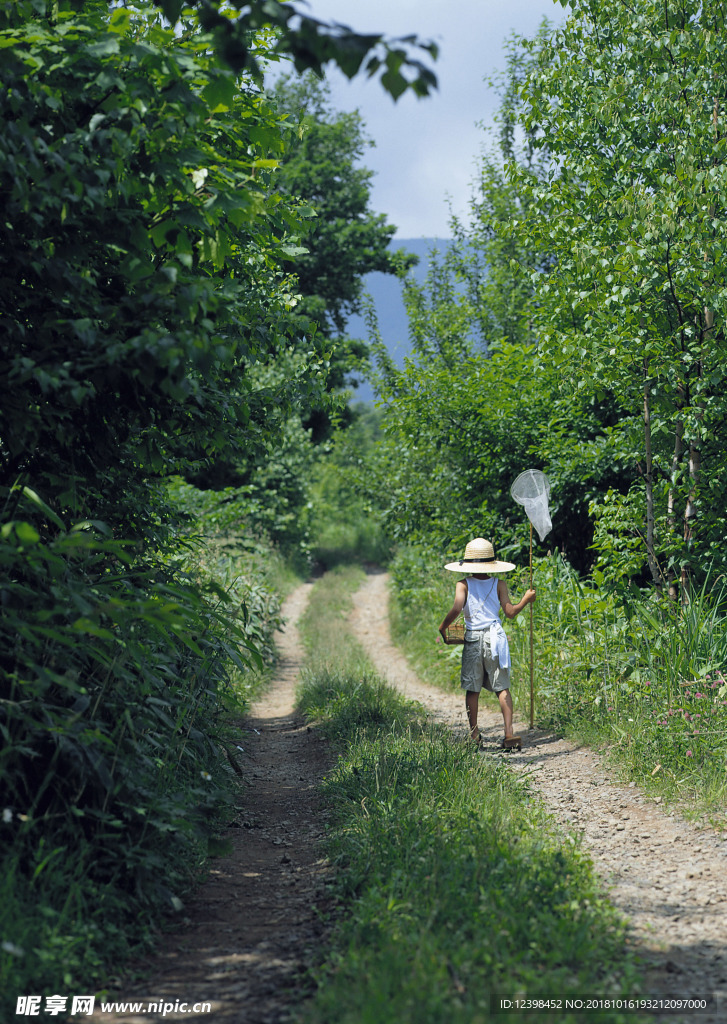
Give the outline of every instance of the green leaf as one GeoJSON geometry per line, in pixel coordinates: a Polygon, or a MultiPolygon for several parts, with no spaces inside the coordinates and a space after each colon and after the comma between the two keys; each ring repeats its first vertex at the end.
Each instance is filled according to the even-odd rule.
{"type": "Polygon", "coordinates": [[[156,4],[161,7],[165,17],[172,25],[176,24],[183,8],[185,4],[186,0],[155,0],[156,4]]]}
{"type": "Polygon", "coordinates": [[[110,629],[101,626],[93,620],[86,617],[80,617],[70,624],[74,632],[92,636],[101,639],[112,641],[118,639],[110,629]]]}
{"type": "Polygon", "coordinates": [[[290,244],[279,246],[277,251],[283,258],[290,259],[294,259],[309,252],[307,248],[290,244]]]}
{"type": "Polygon", "coordinates": [[[88,49],[89,54],[98,58],[119,54],[120,50],[120,40],[114,35],[108,35],[96,42],[89,44],[88,49]]]}
{"type": "Polygon", "coordinates": [[[209,107],[211,113],[217,113],[229,110],[233,107],[237,90],[236,83],[230,75],[219,74],[204,87],[202,95],[209,107]]]}
{"type": "Polygon", "coordinates": [[[404,76],[398,71],[387,70],[381,77],[381,83],[396,101],[407,89],[409,84],[404,76]]]}
{"type": "Polygon", "coordinates": [[[14,522],[14,530],[16,535],[21,543],[33,545],[39,543],[40,536],[36,529],[30,524],[24,521],[14,522]]]}
{"type": "Polygon", "coordinates": [[[131,22],[131,14],[128,10],[121,8],[116,8],[111,13],[109,20],[109,28],[112,32],[116,32],[122,34],[127,34],[129,30],[131,22]]]}
{"type": "Polygon", "coordinates": [[[66,530],[63,522],[60,518],[36,492],[30,488],[26,486],[19,488],[15,485],[11,490],[16,490],[20,489],[24,497],[25,497],[43,511],[44,515],[62,530],[66,530]]]}

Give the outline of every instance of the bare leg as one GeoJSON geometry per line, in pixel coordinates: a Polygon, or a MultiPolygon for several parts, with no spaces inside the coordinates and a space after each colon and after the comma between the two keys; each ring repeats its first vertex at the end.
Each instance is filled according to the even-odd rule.
{"type": "Polygon", "coordinates": [[[479,741],[478,716],[479,693],[475,691],[466,690],[466,707],[470,731],[470,738],[476,742],[479,741]]]}
{"type": "Polygon", "coordinates": [[[513,719],[513,705],[510,690],[506,689],[498,692],[498,697],[503,717],[504,723],[505,737],[508,738],[513,735],[512,725],[513,719]]]}

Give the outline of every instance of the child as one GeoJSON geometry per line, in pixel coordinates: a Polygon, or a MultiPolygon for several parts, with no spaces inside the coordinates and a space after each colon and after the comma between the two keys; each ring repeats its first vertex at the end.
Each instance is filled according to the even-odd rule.
{"type": "Polygon", "coordinates": [[[501,607],[508,618],[513,618],[529,604],[535,602],[536,591],[529,588],[518,604],[512,604],[505,581],[491,578],[488,574],[509,572],[516,567],[511,563],[497,561],[493,547],[489,540],[477,538],[467,544],[463,561],[447,564],[445,569],[456,572],[471,572],[470,576],[457,582],[453,606],[441,623],[439,631],[445,643],[457,643],[446,638],[446,629],[463,610],[466,628],[461,671],[461,687],[466,690],[466,705],[471,739],[479,745],[478,713],[479,695],[482,686],[497,694],[503,716],[505,736],[501,745],[507,749],[521,745],[520,738],[513,735],[512,727],[513,711],[509,677],[510,660],[508,640],[500,622],[499,611],[501,607]]]}

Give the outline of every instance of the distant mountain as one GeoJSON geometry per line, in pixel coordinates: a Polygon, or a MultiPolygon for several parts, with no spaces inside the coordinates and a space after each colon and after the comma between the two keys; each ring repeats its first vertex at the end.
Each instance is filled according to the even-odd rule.
{"type": "MultiPolygon", "coordinates": [[[[377,316],[382,339],[397,366],[402,366],[404,358],[411,350],[408,328],[408,321],[402,297],[402,284],[396,277],[379,272],[373,272],[365,276],[365,289],[372,297],[377,316]]],[[[429,255],[432,250],[443,251],[449,243],[447,239],[424,238],[420,239],[394,239],[392,249],[402,248],[419,256],[419,264],[411,271],[418,282],[423,282],[428,271],[429,255]]],[[[350,336],[368,339],[366,323],[359,315],[350,317],[346,326],[350,336]]],[[[369,383],[363,379],[353,393],[352,402],[373,402],[375,397],[369,383]]]]}

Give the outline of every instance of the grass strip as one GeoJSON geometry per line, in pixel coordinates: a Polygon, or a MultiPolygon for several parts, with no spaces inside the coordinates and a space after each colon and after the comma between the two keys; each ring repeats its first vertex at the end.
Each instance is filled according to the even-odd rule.
{"type": "Polygon", "coordinates": [[[352,596],[365,580],[365,572],[357,565],[339,565],[326,574],[316,585],[306,610],[298,623],[300,634],[308,654],[302,675],[303,683],[298,695],[298,706],[308,719],[319,723],[329,739],[336,743],[344,741],[352,731],[389,725],[404,726],[422,713],[419,705],[405,700],[381,679],[347,625],[347,619],[353,609],[352,596]]]}
{"type": "Polygon", "coordinates": [[[366,661],[363,649],[356,641],[347,625],[347,619],[353,609],[353,595],[365,580],[365,571],[359,565],[340,565],[327,573],[316,582],[308,606],[298,622],[299,633],[307,652],[306,668],[309,672],[327,664],[339,666],[358,665],[366,661]]]}
{"type": "MultiPolygon", "coordinates": [[[[574,838],[558,833],[526,781],[498,758],[484,757],[424,722],[419,710],[376,676],[363,658],[356,666],[356,646],[337,629],[333,648],[323,642],[328,618],[312,610],[304,629],[315,659],[300,690],[300,706],[311,720],[321,723],[339,751],[338,762],[323,784],[331,818],[327,853],[335,869],[333,886],[339,905],[330,948],[316,972],[317,990],[301,1017],[306,1024],[458,1024],[490,1021],[492,998],[554,998],[563,1001],[557,1016],[538,1009],[508,1012],[503,1021],[587,1021],[593,1015],[566,1009],[566,998],[634,996],[639,982],[624,923],[603,894],[591,863],[574,838]]],[[[351,580],[323,578],[318,593],[342,608],[351,580]]],[[[636,1022],[635,1015],[615,1010],[598,1014],[599,1022],[636,1022]]],[[[310,609],[320,608],[314,593],[310,609]]]]}

